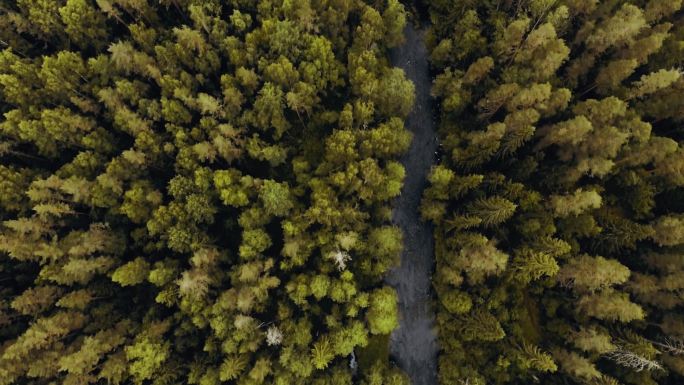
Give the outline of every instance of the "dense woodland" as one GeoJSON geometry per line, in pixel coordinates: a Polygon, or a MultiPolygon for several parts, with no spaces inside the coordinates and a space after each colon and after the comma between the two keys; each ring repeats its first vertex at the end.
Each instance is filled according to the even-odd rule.
{"type": "Polygon", "coordinates": [[[439,342],[439,382],[443,385],[539,384],[586,385],[667,385],[684,383],[684,81],[684,5],[681,0],[433,0],[403,4],[389,0],[0,0],[0,384],[215,385],[224,384],[409,385],[409,380],[388,354],[388,336],[401,323],[395,290],[382,282],[387,272],[399,263],[404,234],[392,221],[392,201],[400,194],[406,171],[399,161],[413,137],[403,125],[414,104],[414,85],[388,60],[390,49],[402,44],[405,23],[426,18],[440,148],[422,197],[421,216],[435,228],[434,298],[439,342]]]}
{"type": "Polygon", "coordinates": [[[428,42],[435,73],[433,92],[439,104],[441,150],[439,163],[432,170],[422,204],[422,216],[434,224],[436,268],[434,282],[441,349],[439,375],[442,384],[541,384],[640,385],[684,383],[684,176],[684,131],[684,79],[681,72],[684,56],[684,17],[681,0],[620,1],[612,0],[447,1],[429,0],[431,27],[428,42]]]}
{"type": "Polygon", "coordinates": [[[402,232],[390,223],[391,199],[399,194],[405,172],[396,160],[412,140],[402,121],[412,107],[414,86],[401,71],[388,65],[387,48],[400,44],[407,11],[395,0],[273,0],[1,0],[0,5],[0,275],[0,385],[13,384],[197,384],[201,385],[238,384],[407,384],[405,375],[390,366],[386,353],[387,336],[397,325],[396,293],[382,282],[385,272],[397,263],[402,246],[402,232]]]}

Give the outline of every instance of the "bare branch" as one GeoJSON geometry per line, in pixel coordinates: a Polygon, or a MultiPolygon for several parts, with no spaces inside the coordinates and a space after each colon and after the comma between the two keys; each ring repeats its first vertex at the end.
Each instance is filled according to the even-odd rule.
{"type": "Polygon", "coordinates": [[[611,360],[622,366],[633,369],[637,372],[640,372],[644,370],[650,371],[655,370],[664,370],[661,364],[654,360],[650,360],[624,348],[618,347],[618,348],[605,354],[606,357],[611,360]]]}

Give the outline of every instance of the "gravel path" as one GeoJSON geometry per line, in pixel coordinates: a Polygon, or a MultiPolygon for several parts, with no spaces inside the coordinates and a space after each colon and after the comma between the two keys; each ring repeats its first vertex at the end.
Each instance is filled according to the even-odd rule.
{"type": "Polygon", "coordinates": [[[400,160],[406,169],[406,177],[401,196],[396,200],[393,213],[393,220],[404,232],[404,249],[401,259],[401,265],[388,274],[386,282],[397,290],[399,299],[400,325],[391,335],[390,344],[390,353],[399,366],[410,376],[413,385],[437,385],[437,355],[438,349],[435,332],[434,312],[431,305],[431,277],[434,261],[432,227],[420,220],[419,205],[423,191],[426,186],[426,177],[431,167],[438,144],[435,130],[430,89],[432,83],[427,59],[428,55],[423,39],[423,31],[417,30],[410,24],[405,29],[406,43],[390,52],[392,64],[405,70],[408,78],[414,82],[416,91],[416,98],[413,110],[406,121],[406,127],[413,132],[414,137],[408,153],[400,160]]]}

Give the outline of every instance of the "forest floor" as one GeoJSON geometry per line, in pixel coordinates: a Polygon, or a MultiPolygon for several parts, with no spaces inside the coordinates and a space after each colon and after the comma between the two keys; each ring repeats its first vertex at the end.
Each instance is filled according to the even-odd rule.
{"type": "Polygon", "coordinates": [[[433,163],[438,144],[435,128],[432,100],[430,93],[432,81],[429,71],[428,54],[424,41],[424,30],[416,29],[410,22],[405,29],[406,43],[390,52],[392,65],[402,68],[408,77],[415,85],[416,97],[413,109],[406,121],[406,126],[414,135],[412,143],[408,151],[401,160],[406,170],[406,176],[401,194],[394,203],[393,222],[402,228],[404,236],[404,248],[401,258],[401,265],[391,271],[385,281],[397,290],[399,302],[400,325],[392,334],[390,340],[390,355],[395,361],[410,377],[413,385],[437,385],[437,358],[438,348],[436,337],[434,310],[432,306],[431,283],[434,261],[434,251],[432,226],[420,219],[419,207],[423,191],[427,183],[426,178],[433,163]]]}

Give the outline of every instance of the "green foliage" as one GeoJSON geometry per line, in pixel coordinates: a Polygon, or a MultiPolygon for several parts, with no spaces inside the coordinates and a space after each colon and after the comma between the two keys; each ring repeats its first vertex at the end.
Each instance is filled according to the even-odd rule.
{"type": "Polygon", "coordinates": [[[518,350],[521,369],[526,370],[530,369],[542,372],[554,372],[557,370],[557,366],[553,359],[549,354],[542,351],[536,346],[523,343],[522,348],[518,350]]]}
{"type": "Polygon", "coordinates": [[[581,381],[596,380],[600,378],[601,374],[591,362],[586,358],[573,351],[568,351],[559,349],[553,352],[554,357],[560,365],[561,370],[573,378],[581,381]]]}
{"type": "Polygon", "coordinates": [[[415,98],[415,88],[412,82],[407,79],[403,71],[397,68],[393,68],[382,75],[378,80],[378,88],[375,94],[371,95],[371,99],[377,108],[379,113],[385,116],[398,116],[403,117],[407,116],[411,109],[415,98]]]}
{"type": "Polygon", "coordinates": [[[506,199],[501,197],[492,197],[490,198],[477,200],[471,205],[467,209],[469,213],[481,219],[483,225],[489,227],[501,224],[510,218],[516,210],[517,205],[506,199]]]}
{"type": "Polygon", "coordinates": [[[116,269],[112,274],[112,281],[118,283],[122,286],[128,286],[140,284],[147,279],[150,268],[148,262],[140,257],[123,265],[116,269]]]}
{"type": "Polygon", "coordinates": [[[473,305],[471,298],[465,293],[454,290],[450,290],[445,293],[440,295],[440,301],[442,305],[446,308],[446,310],[453,314],[463,314],[468,313],[471,309],[473,305]]]}
{"type": "MultiPolygon", "coordinates": [[[[397,263],[403,246],[401,230],[391,224],[391,200],[400,194],[406,170],[398,161],[413,139],[403,122],[413,107],[414,86],[401,69],[390,67],[388,48],[401,44],[408,13],[400,2],[311,1],[81,0],[36,1],[23,0],[0,5],[0,277],[2,296],[0,303],[0,385],[20,383],[198,385],[275,383],[349,384],[353,371],[345,362],[351,354],[368,344],[369,334],[390,333],[398,324],[396,294],[384,284],[384,273],[397,263]]],[[[395,385],[407,382],[389,366],[389,356],[381,357],[382,378],[395,385]]]]}
{"type": "Polygon", "coordinates": [[[684,242],[684,218],[677,216],[661,216],[653,226],[654,228],[654,235],[652,237],[657,244],[663,246],[675,246],[684,242]]]}
{"type": "Polygon", "coordinates": [[[465,240],[464,245],[459,252],[457,261],[465,271],[472,283],[480,283],[488,276],[495,276],[501,274],[504,270],[508,261],[509,256],[496,247],[494,241],[480,235],[469,235],[465,240]]]}
{"type": "Polygon", "coordinates": [[[587,210],[601,207],[602,200],[600,195],[594,191],[583,191],[582,189],[578,189],[571,195],[566,196],[554,195],[550,197],[550,204],[555,215],[559,217],[565,217],[571,215],[578,215],[587,210]]]}
{"type": "Polygon", "coordinates": [[[99,12],[86,0],[67,0],[65,5],[59,9],[59,13],[63,22],[66,27],[65,30],[71,40],[81,48],[86,48],[91,44],[100,49],[107,37],[107,32],[105,22],[105,17],[99,12]]]}
{"type": "Polygon", "coordinates": [[[490,313],[484,310],[475,310],[461,320],[460,331],[462,333],[464,341],[495,341],[500,340],[505,337],[505,333],[497,319],[490,313]]]}
{"type": "Polygon", "coordinates": [[[559,272],[559,267],[555,259],[549,254],[542,252],[535,252],[529,249],[524,249],[517,253],[512,263],[512,266],[515,271],[515,278],[519,280],[523,283],[528,283],[534,280],[537,280],[544,276],[553,277],[559,272]]]}
{"type": "Polygon", "coordinates": [[[369,305],[367,316],[369,327],[370,334],[388,334],[398,326],[398,314],[396,293],[393,288],[387,287],[375,291],[370,294],[369,305]]]}
{"type": "Polygon", "coordinates": [[[557,278],[562,285],[570,287],[579,292],[590,292],[605,288],[613,285],[625,283],[629,277],[630,273],[629,269],[615,260],[609,260],[602,257],[591,257],[587,255],[583,255],[579,257],[574,258],[565,264],[557,276],[557,278]]]}
{"type": "Polygon", "coordinates": [[[267,213],[277,216],[285,216],[293,206],[291,195],[287,184],[279,183],[269,180],[265,180],[260,192],[259,197],[261,200],[267,213]]]}
{"type": "Polygon", "coordinates": [[[246,357],[242,355],[235,355],[231,356],[228,356],[223,362],[220,367],[219,373],[219,377],[221,381],[228,381],[239,377],[239,375],[243,372],[247,365],[246,357]]]}
{"type": "MultiPolygon", "coordinates": [[[[388,362],[387,337],[399,323],[396,293],[384,284],[385,273],[399,262],[404,235],[392,222],[391,202],[400,195],[407,171],[398,161],[413,139],[403,121],[412,110],[417,90],[403,70],[389,66],[389,49],[402,44],[404,27],[411,17],[400,1],[363,1],[19,0],[0,5],[0,292],[0,384],[200,384],[408,384],[408,379],[388,362]],[[355,377],[345,361],[371,343],[359,373],[355,377]]],[[[426,33],[441,146],[419,206],[422,217],[434,227],[436,316],[440,346],[439,377],[443,384],[619,384],[682,384],[684,364],[680,358],[682,276],[684,153],[679,126],[684,118],[682,66],[684,31],[681,0],[590,1],[432,1],[425,2],[431,25],[426,33]]]]}
{"type": "Polygon", "coordinates": [[[133,378],[136,383],[142,383],[161,372],[162,366],[168,358],[170,351],[170,344],[166,342],[153,341],[148,338],[145,338],[130,346],[126,347],[125,351],[127,360],[130,362],[129,370],[133,378]]]}
{"type": "Polygon", "coordinates": [[[681,265],[662,255],[681,248],[679,192],[682,185],[681,139],[674,128],[681,120],[682,83],[680,65],[682,34],[681,1],[598,2],[594,1],[460,2],[428,1],[431,26],[426,39],[435,76],[431,93],[437,98],[441,155],[431,171],[421,204],[421,215],[434,225],[436,269],[433,283],[440,305],[437,310],[440,348],[440,380],[444,383],[499,384],[522,383],[652,384],[681,382],[681,363],[649,350],[642,344],[626,346],[625,333],[647,340],[677,332],[656,325],[681,304],[676,281],[681,265]],[[660,371],[667,364],[671,372],[660,371]]]}
{"type": "Polygon", "coordinates": [[[398,370],[389,368],[381,362],[377,360],[370,369],[366,371],[364,377],[360,383],[364,385],[406,385],[410,384],[410,379],[398,370]]]}
{"type": "Polygon", "coordinates": [[[635,320],[642,320],[645,316],[644,310],[637,304],[631,302],[627,293],[618,293],[612,290],[605,290],[600,293],[584,295],[577,301],[577,311],[582,312],[589,316],[604,320],[612,321],[629,322],[635,320]]]}
{"type": "Polygon", "coordinates": [[[569,338],[574,346],[579,349],[586,352],[595,352],[600,354],[604,354],[616,350],[616,347],[613,343],[611,337],[607,334],[593,327],[588,329],[583,328],[577,332],[572,334],[569,338]]]}
{"type": "Polygon", "coordinates": [[[375,229],[369,234],[368,244],[369,252],[382,258],[397,259],[402,249],[402,234],[400,228],[387,226],[381,228],[375,229]]]}
{"type": "Polygon", "coordinates": [[[324,337],[315,342],[311,351],[312,361],[314,365],[317,369],[322,369],[326,368],[334,357],[334,355],[330,341],[325,335],[324,337]]]}

